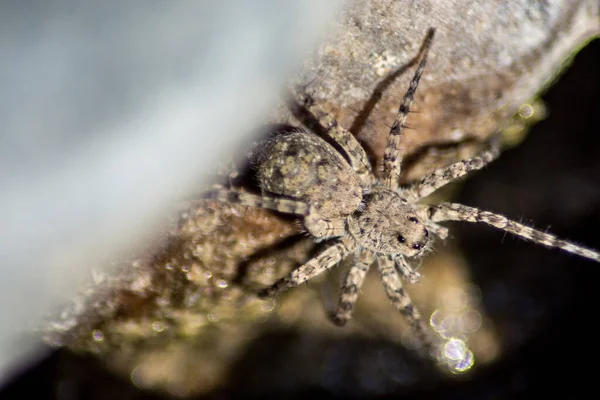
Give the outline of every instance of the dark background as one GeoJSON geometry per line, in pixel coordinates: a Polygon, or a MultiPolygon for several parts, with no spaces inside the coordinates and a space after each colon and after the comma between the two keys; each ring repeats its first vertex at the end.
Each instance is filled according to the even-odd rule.
{"type": "MultiPolygon", "coordinates": [[[[472,270],[473,281],[481,288],[485,311],[494,322],[508,347],[501,359],[491,367],[479,368],[467,378],[452,380],[434,379],[431,383],[414,377],[428,373],[427,366],[421,366],[406,351],[390,343],[353,339],[326,343],[343,356],[334,357],[320,380],[307,382],[293,363],[302,356],[302,338],[299,332],[280,333],[257,341],[232,372],[229,388],[207,397],[218,398],[257,396],[303,398],[310,394],[331,397],[350,396],[364,398],[401,395],[414,398],[445,398],[499,399],[541,395],[574,397],[595,392],[600,378],[598,374],[600,310],[600,265],[575,256],[528,243],[488,227],[457,223],[452,225],[452,234],[460,241],[472,270]],[[400,371],[396,381],[383,380],[369,360],[382,357],[415,369],[400,371]]],[[[523,144],[502,154],[500,159],[466,181],[456,201],[496,212],[527,223],[534,221],[535,226],[589,247],[600,249],[600,104],[597,98],[600,94],[600,41],[596,40],[581,51],[570,68],[543,97],[550,112],[549,117],[535,126],[523,144]]],[[[62,350],[54,352],[15,378],[0,391],[0,398],[22,397],[68,399],[139,398],[156,399],[165,397],[140,391],[132,385],[106,371],[93,358],[80,356],[62,350]]]]}

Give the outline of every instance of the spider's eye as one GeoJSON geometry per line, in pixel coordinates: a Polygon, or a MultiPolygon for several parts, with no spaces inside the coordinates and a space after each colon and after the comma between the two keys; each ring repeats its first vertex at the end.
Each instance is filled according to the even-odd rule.
{"type": "Polygon", "coordinates": [[[429,233],[427,229],[425,229],[424,232],[425,237],[428,238],[429,237],[429,233]]]}
{"type": "Polygon", "coordinates": [[[418,219],[414,217],[410,217],[409,220],[411,222],[416,224],[418,223],[418,219]]]}
{"type": "Polygon", "coordinates": [[[397,237],[398,242],[403,243],[405,242],[405,238],[400,234],[398,234],[397,237]]]}
{"type": "Polygon", "coordinates": [[[412,248],[416,250],[422,249],[421,248],[422,246],[418,243],[414,243],[416,244],[413,244],[412,248]]]}

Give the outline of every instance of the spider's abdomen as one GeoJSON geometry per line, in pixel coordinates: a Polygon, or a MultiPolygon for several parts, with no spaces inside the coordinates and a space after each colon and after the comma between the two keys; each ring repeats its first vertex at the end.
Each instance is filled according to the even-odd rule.
{"type": "Polygon", "coordinates": [[[362,189],[358,178],[344,157],[323,139],[304,131],[296,131],[283,134],[268,142],[257,164],[259,184],[263,190],[301,200],[313,207],[325,218],[333,218],[349,215],[357,209],[362,199],[362,189]]]}

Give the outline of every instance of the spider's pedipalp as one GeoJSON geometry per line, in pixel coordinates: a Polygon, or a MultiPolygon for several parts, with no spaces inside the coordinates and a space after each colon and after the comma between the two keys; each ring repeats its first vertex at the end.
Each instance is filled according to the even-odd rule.
{"type": "Polygon", "coordinates": [[[548,247],[561,249],[570,253],[593,260],[600,263],[600,253],[594,250],[579,246],[565,240],[560,239],[555,236],[532,228],[509,219],[501,215],[456,203],[443,203],[436,206],[429,206],[428,210],[431,220],[435,222],[448,221],[482,222],[502,230],[506,231],[523,238],[548,247]]]}
{"type": "Polygon", "coordinates": [[[294,270],[287,276],[278,280],[271,286],[263,290],[258,293],[259,297],[270,297],[280,292],[299,285],[333,267],[343,259],[351,252],[355,249],[355,244],[352,239],[347,237],[335,241],[328,245],[326,249],[303,265],[294,270]]]}
{"type": "Polygon", "coordinates": [[[394,266],[394,261],[386,257],[378,257],[378,266],[380,277],[388,297],[391,301],[393,306],[407,319],[417,338],[422,345],[429,349],[433,347],[433,338],[426,324],[424,323],[418,310],[413,306],[412,301],[404,289],[400,278],[394,266]]]}
{"type": "Polygon", "coordinates": [[[304,225],[311,235],[318,239],[324,239],[343,236],[346,231],[346,223],[344,219],[324,219],[315,209],[310,209],[304,220],[304,225]]]}
{"type": "Polygon", "coordinates": [[[400,256],[394,260],[398,269],[401,273],[403,277],[411,283],[415,283],[419,281],[422,275],[416,271],[407,261],[404,257],[400,256]]]}
{"type": "Polygon", "coordinates": [[[358,293],[363,283],[370,266],[374,261],[374,257],[373,254],[367,251],[361,251],[358,255],[354,265],[349,269],[342,284],[338,308],[336,312],[332,316],[332,320],[336,325],[341,326],[345,325],[351,317],[356,302],[358,297],[358,293]]]}
{"type": "Polygon", "coordinates": [[[433,233],[441,239],[443,240],[447,238],[449,232],[448,228],[442,226],[437,224],[430,221],[427,221],[426,226],[429,231],[433,233]]]}
{"type": "Polygon", "coordinates": [[[427,56],[436,29],[430,28],[427,33],[421,52],[421,60],[411,81],[409,88],[404,96],[390,131],[387,142],[383,160],[383,182],[385,186],[393,190],[398,189],[401,170],[402,157],[399,146],[402,132],[406,126],[406,122],[415,93],[426,65],[427,56]]]}
{"type": "Polygon", "coordinates": [[[404,191],[403,194],[412,201],[416,201],[425,197],[447,184],[468,174],[469,172],[479,170],[499,156],[499,146],[494,146],[489,150],[484,152],[477,156],[469,159],[459,161],[445,167],[436,169],[432,172],[424,177],[417,183],[404,191]]]}
{"type": "Polygon", "coordinates": [[[353,134],[344,128],[328,113],[319,105],[315,103],[312,97],[296,88],[295,95],[324,129],[326,134],[339,144],[349,157],[351,167],[359,178],[363,186],[367,187],[373,185],[376,181],[369,158],[364,149],[353,134]]]}
{"type": "Polygon", "coordinates": [[[258,195],[231,189],[214,189],[203,193],[202,196],[204,199],[216,201],[229,204],[239,204],[253,207],[257,207],[291,214],[304,215],[308,214],[308,206],[304,202],[300,201],[262,195],[258,195]]]}

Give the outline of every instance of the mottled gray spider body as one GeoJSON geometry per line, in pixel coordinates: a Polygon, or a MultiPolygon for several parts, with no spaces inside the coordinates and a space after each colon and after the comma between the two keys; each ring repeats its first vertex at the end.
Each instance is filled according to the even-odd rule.
{"type": "Polygon", "coordinates": [[[304,131],[293,131],[280,135],[266,144],[256,164],[259,183],[262,190],[296,199],[308,205],[309,209],[304,221],[306,229],[318,239],[340,235],[346,227],[336,225],[337,221],[342,221],[358,209],[362,201],[363,191],[360,180],[342,155],[324,140],[304,131]]]}
{"type": "Polygon", "coordinates": [[[344,325],[350,318],[361,286],[370,266],[376,263],[385,290],[395,308],[406,317],[421,341],[428,347],[433,344],[429,331],[403,288],[401,277],[412,282],[419,280],[419,274],[411,267],[410,262],[420,259],[431,246],[432,234],[444,239],[448,230],[436,223],[444,221],[482,222],[543,245],[557,248],[600,262],[600,254],[510,220],[502,216],[459,204],[445,203],[434,205],[421,204],[419,201],[444,185],[482,167],[497,157],[499,149],[495,146],[476,157],[458,162],[435,170],[418,182],[407,188],[399,188],[402,159],[399,148],[401,136],[417,86],[426,64],[427,55],[434,33],[433,29],[428,32],[420,56],[420,61],[413,78],[400,106],[389,135],[384,155],[382,176],[377,178],[363,148],[353,135],[343,128],[308,96],[302,93],[297,94],[304,106],[322,126],[324,133],[344,151],[344,156],[333,146],[314,134],[299,130],[280,135],[268,142],[256,164],[262,196],[229,189],[217,189],[208,193],[205,197],[223,202],[241,204],[300,215],[308,232],[317,240],[329,240],[326,247],[321,253],[259,293],[262,296],[271,296],[282,290],[294,287],[333,267],[349,255],[354,255],[354,264],[347,273],[342,284],[339,305],[332,318],[337,325],[344,325]]]}

